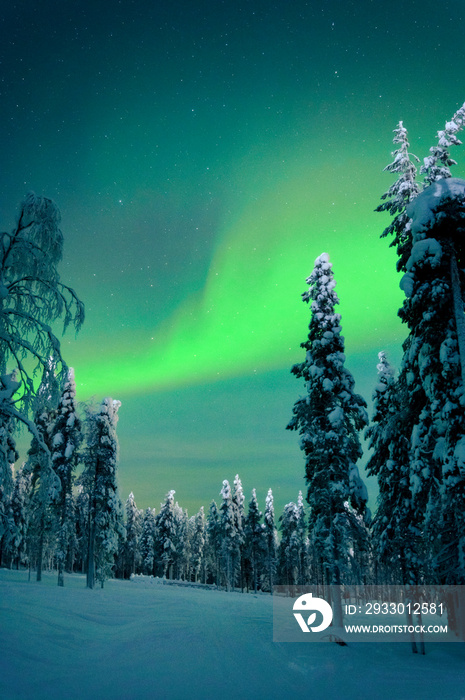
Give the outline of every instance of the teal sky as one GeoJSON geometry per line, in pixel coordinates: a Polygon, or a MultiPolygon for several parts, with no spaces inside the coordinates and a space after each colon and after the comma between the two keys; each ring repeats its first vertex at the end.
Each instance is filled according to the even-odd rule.
{"type": "MultiPolygon", "coordinates": [[[[171,487],[190,513],[218,497],[222,479],[241,475],[247,499],[255,486],[262,508],[268,487],[273,488],[278,510],[305,488],[303,460],[296,435],[284,431],[295,400],[305,390],[288,371],[303,356],[298,344],[307,337],[308,307],[299,300],[316,257],[325,250],[334,264],[349,368],[355,376],[357,389],[368,401],[376,380],[377,351],[385,349],[397,364],[405,332],[395,315],[402,299],[395,270],[395,252],[379,236],[389,219],[373,211],[393,178],[381,171],[390,160],[393,128],[401,118],[409,130],[412,151],[423,158],[435,141],[436,133],[464,101],[463,4],[460,0],[395,2],[245,2],[115,1],[65,3],[49,0],[37,4],[27,0],[4,8],[0,44],[1,138],[0,209],[3,228],[11,228],[19,201],[29,189],[53,198],[61,208],[66,250],[60,273],[86,303],[87,320],[77,340],[70,334],[62,340],[65,358],[75,369],[80,399],[120,398],[121,496],[133,490],[139,507],[156,506],[171,487]]],[[[465,158],[457,148],[455,175],[463,175],[465,158]]]]}

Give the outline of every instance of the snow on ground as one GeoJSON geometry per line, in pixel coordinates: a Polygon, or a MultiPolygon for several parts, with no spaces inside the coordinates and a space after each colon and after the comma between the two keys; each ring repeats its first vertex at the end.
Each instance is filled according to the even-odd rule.
{"type": "Polygon", "coordinates": [[[234,593],[174,586],[146,585],[125,581],[107,581],[104,589],[86,590],[83,576],[67,576],[64,589],[56,587],[56,575],[45,574],[42,583],[28,582],[28,573],[0,570],[0,697],[4,700],[52,700],[56,698],[95,700],[140,700],[158,698],[165,700],[230,700],[270,700],[281,698],[321,700],[465,700],[465,644],[429,644],[425,657],[411,655],[408,645],[363,643],[344,647],[333,644],[273,643],[271,596],[234,593]]]}

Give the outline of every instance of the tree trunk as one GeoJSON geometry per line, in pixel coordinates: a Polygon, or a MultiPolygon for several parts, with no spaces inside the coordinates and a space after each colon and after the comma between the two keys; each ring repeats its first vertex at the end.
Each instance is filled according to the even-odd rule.
{"type": "Polygon", "coordinates": [[[451,282],[454,312],[461,369],[462,383],[465,387],[465,314],[457,260],[455,250],[453,246],[451,246],[450,262],[451,282]]]}
{"type": "Polygon", "coordinates": [[[44,538],[44,528],[45,526],[43,517],[41,517],[39,527],[40,529],[38,545],[37,563],[36,580],[39,583],[42,579],[43,554],[44,538]]]}

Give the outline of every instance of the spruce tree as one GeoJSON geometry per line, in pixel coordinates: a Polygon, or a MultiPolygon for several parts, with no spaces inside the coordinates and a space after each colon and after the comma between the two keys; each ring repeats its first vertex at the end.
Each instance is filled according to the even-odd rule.
{"type": "Polygon", "coordinates": [[[204,507],[202,506],[196,515],[194,521],[194,525],[192,537],[192,543],[191,547],[192,551],[191,558],[191,562],[195,583],[197,581],[204,564],[204,555],[206,531],[206,527],[204,511],[204,507]]]}
{"type": "Polygon", "coordinates": [[[222,497],[222,502],[220,508],[221,555],[223,564],[223,572],[227,590],[230,591],[235,585],[235,571],[234,566],[238,556],[238,534],[236,525],[237,521],[237,511],[233,502],[230,485],[228,481],[224,480],[220,494],[222,497]]]}
{"type": "Polygon", "coordinates": [[[272,491],[270,488],[267,493],[264,518],[265,555],[266,561],[266,571],[270,593],[273,594],[273,587],[275,584],[277,561],[278,537],[275,522],[274,503],[272,491]]]}
{"type": "Polygon", "coordinates": [[[48,364],[44,371],[40,385],[34,400],[34,434],[27,454],[26,471],[31,474],[31,492],[28,537],[28,547],[31,554],[30,564],[34,563],[36,567],[36,580],[41,582],[44,557],[44,552],[51,546],[54,550],[57,533],[57,523],[52,506],[59,496],[61,489],[60,480],[54,471],[51,458],[52,449],[51,434],[55,418],[55,411],[59,397],[59,392],[54,363],[50,358],[48,364]]]}
{"type": "Polygon", "coordinates": [[[58,577],[58,586],[64,586],[64,573],[70,542],[74,540],[75,534],[75,523],[73,493],[73,488],[75,471],[80,459],[79,450],[82,440],[81,422],[77,412],[76,397],[76,388],[73,369],[69,369],[67,378],[60,399],[50,434],[52,467],[60,482],[60,489],[53,504],[58,522],[58,545],[57,549],[58,577]]]}
{"type": "Polygon", "coordinates": [[[301,558],[301,540],[299,530],[299,514],[297,506],[293,501],[284,506],[283,512],[279,519],[281,531],[281,539],[278,552],[279,564],[279,580],[281,584],[288,585],[298,585],[299,573],[301,558]]]}
{"type": "Polygon", "coordinates": [[[381,237],[393,234],[394,238],[390,245],[397,246],[397,252],[399,256],[397,270],[405,270],[405,264],[410,254],[411,246],[410,220],[406,212],[406,207],[417,195],[421,189],[416,180],[417,170],[415,163],[419,163],[419,158],[409,152],[410,143],[408,141],[408,133],[401,120],[394,131],[395,135],[393,141],[394,145],[398,146],[392,154],[394,160],[385,167],[384,171],[398,174],[397,179],[381,197],[384,202],[375,209],[379,212],[387,211],[394,218],[384,231],[381,237]]]}
{"type": "Polygon", "coordinates": [[[174,500],[175,490],[170,490],[166,496],[165,501],[161,506],[160,511],[156,518],[156,550],[162,563],[163,569],[163,576],[166,578],[173,578],[173,569],[175,550],[176,525],[174,507],[174,500]]]}
{"type": "Polygon", "coordinates": [[[216,502],[213,500],[210,505],[207,521],[206,557],[210,573],[214,583],[219,587],[220,583],[221,544],[221,529],[220,514],[216,502]]]}
{"type": "Polygon", "coordinates": [[[31,496],[31,475],[25,469],[23,465],[16,474],[14,481],[14,487],[11,502],[12,536],[10,542],[10,555],[12,564],[17,569],[26,564],[28,559],[27,542],[28,520],[29,514],[27,506],[31,496]]]}
{"type": "Polygon", "coordinates": [[[264,529],[261,522],[262,514],[259,509],[255,489],[253,489],[251,498],[249,502],[248,511],[245,521],[244,533],[245,537],[244,542],[245,554],[250,567],[253,590],[256,592],[259,585],[265,548],[264,529]]]}
{"type": "Polygon", "coordinates": [[[244,524],[245,513],[244,512],[244,504],[245,498],[241,480],[238,474],[236,474],[233,486],[232,501],[235,517],[235,526],[237,550],[232,554],[232,564],[234,580],[235,580],[237,570],[239,574],[241,590],[243,590],[243,581],[244,575],[243,571],[244,563],[244,545],[245,541],[244,524]]]}
{"type": "Polygon", "coordinates": [[[142,521],[142,512],[138,509],[132,491],[129,495],[125,505],[126,518],[125,527],[126,534],[123,549],[124,553],[123,576],[126,578],[130,578],[132,574],[135,574],[139,559],[139,540],[141,535],[142,521]]]}
{"type": "Polygon", "coordinates": [[[306,396],[296,401],[288,428],[299,431],[301,448],[305,455],[305,473],[308,486],[307,501],[310,506],[309,526],[310,542],[324,570],[327,583],[338,584],[351,580],[352,573],[349,552],[353,549],[366,548],[366,528],[360,526],[366,511],[367,493],[358,473],[357,460],[363,455],[358,432],[368,424],[365,400],[354,392],[354,379],[345,366],[344,340],[341,334],[340,317],[334,307],[340,302],[334,290],[335,282],[328,254],[324,253],[316,259],[314,269],[307,281],[311,288],[302,295],[305,303],[311,302],[311,316],[308,338],[301,346],[306,352],[305,361],[292,367],[292,374],[305,380],[306,396]]]}
{"type": "Polygon", "coordinates": [[[408,431],[412,429],[411,418],[405,394],[406,389],[403,376],[396,381],[393,370],[388,361],[384,352],[379,352],[378,383],[373,392],[373,401],[374,411],[371,425],[366,431],[368,445],[372,452],[366,468],[368,473],[377,477],[379,489],[378,503],[376,513],[372,523],[373,545],[377,583],[406,584],[419,582],[419,566],[422,547],[419,528],[415,523],[410,485],[409,461],[410,457],[410,442],[408,431]]]}
{"type": "Polygon", "coordinates": [[[89,411],[87,421],[87,447],[84,457],[84,471],[82,477],[82,483],[89,496],[88,546],[87,559],[87,588],[94,588],[95,578],[100,582],[102,589],[105,580],[112,576],[115,560],[120,538],[124,537],[123,508],[118,492],[117,478],[118,446],[116,431],[120,402],[107,398],[102,401],[99,411],[95,413],[89,411]]]}
{"type": "Polygon", "coordinates": [[[140,552],[142,573],[146,575],[152,575],[154,572],[155,535],[156,530],[155,509],[147,508],[145,511],[142,523],[142,530],[140,540],[140,552]]]}

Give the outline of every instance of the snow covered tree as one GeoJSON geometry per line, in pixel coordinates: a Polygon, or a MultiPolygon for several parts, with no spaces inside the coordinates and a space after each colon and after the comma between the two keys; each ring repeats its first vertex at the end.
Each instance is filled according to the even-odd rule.
{"type": "Polygon", "coordinates": [[[14,409],[13,396],[19,387],[19,383],[14,381],[14,375],[1,375],[0,380],[1,384],[0,393],[0,565],[2,561],[3,553],[12,534],[11,530],[12,526],[10,508],[13,489],[13,466],[19,455],[16,449],[16,445],[13,435],[13,418],[11,413],[14,409]]]}
{"type": "Polygon", "coordinates": [[[253,589],[255,593],[259,585],[265,548],[264,529],[261,522],[262,514],[259,508],[255,489],[253,489],[251,498],[249,502],[248,512],[245,521],[244,533],[245,537],[244,546],[246,559],[249,564],[253,589]]]}
{"type": "Polygon", "coordinates": [[[194,579],[197,582],[204,563],[204,554],[206,534],[206,527],[204,511],[203,505],[195,516],[191,547],[192,552],[191,557],[191,562],[194,579]]]}
{"type": "Polygon", "coordinates": [[[301,547],[302,545],[301,534],[299,530],[299,514],[297,506],[293,501],[284,506],[283,514],[279,518],[281,530],[281,539],[278,552],[279,562],[279,579],[281,584],[290,585],[297,585],[299,580],[299,573],[301,561],[301,547]]]}
{"type": "Polygon", "coordinates": [[[87,587],[93,589],[96,577],[103,587],[105,580],[111,577],[119,541],[125,534],[123,522],[123,507],[118,494],[117,478],[118,446],[116,431],[118,412],[121,402],[107,398],[102,401],[100,408],[96,413],[88,411],[87,424],[87,447],[84,454],[84,471],[81,478],[81,482],[89,496],[88,548],[87,557],[87,587]]]}
{"type": "Polygon", "coordinates": [[[465,489],[463,446],[465,442],[464,416],[465,406],[464,382],[465,372],[464,259],[465,181],[451,177],[435,181],[409,205],[407,212],[412,219],[413,247],[401,285],[407,297],[398,315],[409,327],[409,335],[404,344],[404,356],[400,374],[404,379],[407,388],[412,428],[410,436],[410,478],[416,522],[423,524],[425,544],[431,553],[428,564],[430,578],[445,583],[465,583],[465,524],[462,505],[465,489]]]}
{"type": "Polygon", "coordinates": [[[292,374],[305,380],[306,396],[296,401],[288,429],[298,430],[301,437],[300,444],[306,459],[307,500],[311,508],[309,518],[310,543],[324,568],[327,583],[339,584],[352,579],[349,552],[366,546],[366,528],[360,526],[366,511],[367,491],[358,473],[357,460],[363,455],[358,433],[368,424],[365,400],[354,392],[354,379],[345,367],[344,340],[341,334],[340,317],[334,307],[340,302],[334,290],[335,282],[329,257],[325,252],[316,259],[314,269],[307,281],[311,288],[302,295],[305,303],[311,302],[312,313],[307,340],[301,345],[306,351],[305,361],[292,367],[292,374]]]}
{"type": "Polygon", "coordinates": [[[25,471],[24,464],[18,471],[14,480],[14,487],[11,502],[11,512],[12,528],[9,546],[10,552],[11,564],[17,569],[22,565],[27,564],[27,550],[28,512],[27,505],[31,496],[30,492],[31,484],[31,475],[25,471]]]}
{"type": "Polygon", "coordinates": [[[30,510],[28,536],[28,547],[30,554],[30,562],[35,564],[37,581],[41,580],[45,550],[52,548],[54,553],[56,541],[56,520],[51,506],[56,500],[61,489],[60,481],[53,469],[51,458],[52,447],[51,436],[59,394],[54,362],[50,357],[47,366],[44,371],[41,383],[34,399],[34,433],[28,452],[28,456],[25,468],[31,475],[31,481],[32,493],[29,505],[30,510]]]}
{"type": "Polygon", "coordinates": [[[17,223],[12,232],[0,234],[0,335],[2,342],[0,348],[0,373],[5,374],[7,366],[17,371],[17,380],[21,382],[21,392],[16,406],[17,412],[15,418],[22,421],[29,413],[36,391],[33,377],[38,372],[46,370],[51,357],[60,381],[66,377],[66,367],[61,354],[60,344],[52,329],[52,323],[62,318],[65,330],[71,323],[78,331],[84,319],[84,307],[74,291],[60,281],[57,266],[62,256],[63,238],[60,228],[60,213],[53,201],[30,192],[22,202],[17,223]]]}
{"type": "Polygon", "coordinates": [[[265,554],[265,559],[266,565],[265,570],[268,582],[270,593],[273,593],[273,587],[275,584],[278,542],[277,531],[275,523],[274,502],[272,491],[270,488],[267,494],[265,507],[264,522],[265,554]]]}
{"type": "Polygon", "coordinates": [[[212,578],[216,585],[220,586],[220,572],[221,550],[221,529],[220,514],[216,502],[212,501],[210,505],[207,521],[206,558],[208,567],[212,578]]]}
{"type": "Polygon", "coordinates": [[[376,578],[378,583],[405,584],[414,584],[419,581],[422,542],[420,529],[414,518],[409,474],[410,446],[410,435],[412,428],[412,418],[410,414],[404,375],[396,382],[393,369],[388,362],[384,352],[379,352],[378,383],[373,393],[374,412],[371,424],[366,433],[372,453],[366,468],[368,473],[377,477],[379,489],[378,505],[372,525],[376,578]]]}
{"type": "Polygon", "coordinates": [[[163,566],[163,576],[166,578],[173,578],[173,570],[175,546],[176,529],[176,525],[174,505],[174,500],[175,490],[170,490],[167,495],[156,518],[156,550],[159,556],[163,566]]]}
{"type": "Polygon", "coordinates": [[[188,578],[190,563],[190,528],[188,514],[179,505],[177,501],[174,505],[174,527],[172,543],[173,543],[172,555],[173,561],[173,578],[184,580],[188,578]]]}
{"type": "Polygon", "coordinates": [[[237,570],[239,575],[241,590],[243,589],[244,546],[245,541],[244,524],[245,515],[244,510],[244,504],[245,498],[241,480],[236,473],[233,486],[232,500],[235,516],[235,524],[237,551],[233,553],[232,564],[235,580],[237,570]]]}
{"type": "Polygon", "coordinates": [[[386,171],[399,174],[397,179],[381,197],[384,202],[375,209],[379,212],[387,211],[394,217],[391,223],[383,232],[381,237],[393,234],[394,238],[390,246],[397,246],[398,259],[398,270],[405,269],[405,264],[410,254],[411,246],[410,220],[406,212],[406,207],[417,195],[421,189],[416,180],[417,169],[414,162],[420,162],[418,157],[410,153],[407,131],[401,120],[394,131],[395,135],[393,141],[398,147],[392,154],[394,160],[383,169],[386,171]]]}
{"type": "Polygon", "coordinates": [[[126,517],[125,527],[126,536],[123,548],[124,552],[123,556],[124,560],[123,573],[124,577],[129,578],[136,573],[136,569],[140,557],[139,550],[139,540],[141,535],[142,525],[142,512],[138,509],[134,498],[134,494],[131,491],[125,505],[126,517]]]}
{"type": "Polygon", "coordinates": [[[461,145],[462,142],[457,138],[456,134],[465,127],[465,103],[453,116],[451,120],[446,122],[444,130],[440,130],[437,135],[438,139],[437,145],[430,148],[430,155],[424,158],[424,163],[419,172],[425,175],[424,182],[425,188],[434,182],[443,179],[451,178],[450,166],[456,165],[456,161],[451,158],[449,150],[452,145],[461,145]]]}
{"type": "Polygon", "coordinates": [[[140,540],[140,552],[142,573],[146,575],[152,575],[154,571],[155,536],[156,530],[155,509],[147,508],[145,511],[142,523],[142,530],[140,540]]]}
{"type": "Polygon", "coordinates": [[[56,554],[58,567],[58,586],[64,586],[64,572],[68,555],[70,541],[74,540],[75,523],[73,494],[74,474],[80,459],[79,450],[82,440],[81,422],[77,412],[76,399],[76,388],[74,376],[74,371],[70,368],[56,412],[55,419],[51,430],[50,439],[52,455],[52,469],[59,479],[61,487],[53,504],[58,521],[58,545],[56,554]]]}
{"type": "Polygon", "coordinates": [[[232,499],[231,489],[228,481],[224,480],[220,494],[222,497],[222,502],[220,508],[221,555],[223,564],[223,572],[227,590],[230,591],[235,585],[235,572],[234,565],[237,560],[239,552],[238,534],[236,525],[237,521],[237,511],[232,499]]]}

